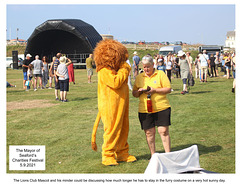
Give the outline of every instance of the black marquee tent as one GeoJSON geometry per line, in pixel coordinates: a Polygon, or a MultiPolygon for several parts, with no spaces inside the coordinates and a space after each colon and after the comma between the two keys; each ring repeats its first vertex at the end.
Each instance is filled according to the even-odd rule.
{"type": "Polygon", "coordinates": [[[96,45],[102,38],[93,26],[81,20],[75,19],[59,19],[55,20],[48,20],[42,24],[35,28],[34,32],[32,34],[29,38],[27,42],[26,50],[25,51],[25,55],[29,53],[33,56],[38,55],[41,57],[46,56],[50,58],[56,55],[56,53],[60,52],[67,55],[70,54],[74,55],[87,54],[92,53],[96,45]]]}

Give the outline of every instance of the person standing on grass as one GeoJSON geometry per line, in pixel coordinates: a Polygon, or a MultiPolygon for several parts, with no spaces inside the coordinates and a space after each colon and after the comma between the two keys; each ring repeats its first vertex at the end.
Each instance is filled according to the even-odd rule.
{"type": "Polygon", "coordinates": [[[199,55],[199,59],[201,63],[201,82],[207,82],[208,67],[209,63],[209,58],[207,54],[206,55],[206,50],[203,50],[203,54],[199,55]]]}
{"type": "Polygon", "coordinates": [[[157,54],[155,55],[154,56],[154,60],[153,58],[154,63],[154,67],[156,70],[159,63],[158,62],[160,61],[158,61],[160,57],[160,56],[161,55],[157,54]]]}
{"type": "Polygon", "coordinates": [[[39,57],[37,54],[35,57],[35,60],[31,62],[31,66],[32,65],[34,69],[33,74],[35,79],[34,84],[34,91],[38,90],[37,89],[37,81],[39,77],[39,85],[41,89],[42,87],[42,75],[43,63],[40,59],[39,61],[39,57]]]}
{"type": "Polygon", "coordinates": [[[58,80],[58,76],[56,74],[57,69],[59,64],[60,64],[60,61],[59,60],[62,55],[60,54],[62,53],[57,53],[56,58],[53,64],[54,75],[55,87],[55,96],[56,100],[59,100],[58,95],[58,91],[60,88],[60,86],[58,80]]]}
{"type": "Polygon", "coordinates": [[[72,61],[64,56],[62,57],[60,57],[59,62],[60,60],[60,64],[58,66],[56,73],[57,76],[59,77],[58,80],[60,87],[60,99],[61,97],[60,101],[65,102],[67,102],[67,93],[69,90],[69,78],[67,66],[68,65],[72,64],[72,61]],[[67,60],[67,64],[66,62],[67,60]]]}
{"type": "Polygon", "coordinates": [[[87,76],[88,76],[88,83],[91,83],[91,78],[93,74],[93,56],[91,53],[88,58],[86,60],[87,76]]]}
{"type": "Polygon", "coordinates": [[[74,68],[73,64],[71,64],[67,67],[68,69],[69,79],[69,83],[73,82],[74,85],[75,83],[74,70],[74,68]]]}
{"type": "Polygon", "coordinates": [[[221,63],[221,72],[224,72],[224,76],[222,77],[226,77],[226,67],[224,66],[225,62],[225,60],[227,57],[228,56],[224,53],[221,53],[220,57],[221,63]]]}
{"type": "Polygon", "coordinates": [[[48,65],[48,61],[46,56],[45,55],[42,59],[43,63],[43,73],[42,71],[43,75],[42,79],[43,81],[43,88],[46,88],[47,82],[48,84],[49,74],[48,65]]]}
{"type": "Polygon", "coordinates": [[[215,59],[215,67],[216,73],[216,77],[220,76],[219,75],[218,71],[219,65],[221,62],[219,52],[216,52],[215,57],[214,55],[215,59]]]}
{"type": "Polygon", "coordinates": [[[24,79],[23,80],[23,89],[26,90],[27,89],[27,85],[26,87],[25,84],[28,79],[27,73],[29,64],[31,63],[31,57],[33,57],[29,54],[27,54],[25,60],[24,58],[23,65],[22,66],[24,79]]]}
{"type": "Polygon", "coordinates": [[[186,57],[188,60],[191,66],[191,71],[193,67],[193,59],[190,52],[186,52],[186,57]]]}
{"type": "Polygon", "coordinates": [[[56,59],[55,55],[52,59],[52,61],[50,65],[49,74],[49,88],[47,89],[52,89],[52,82],[54,78],[54,70],[53,65],[56,59]]]}
{"type": "Polygon", "coordinates": [[[211,54],[209,59],[210,61],[210,62],[211,76],[209,77],[216,77],[217,76],[216,73],[215,60],[215,58],[213,54],[211,54]]]}
{"type": "Polygon", "coordinates": [[[157,68],[155,69],[163,71],[165,74],[166,68],[166,66],[164,64],[163,59],[159,59],[157,68]]]}
{"type": "Polygon", "coordinates": [[[195,59],[194,63],[195,67],[195,76],[196,80],[199,76],[200,79],[200,70],[199,72],[200,67],[199,69],[200,65],[198,64],[200,64],[199,61],[199,57],[198,55],[195,59]]]}
{"type": "Polygon", "coordinates": [[[180,68],[179,63],[178,65],[179,61],[179,57],[176,57],[175,62],[176,72],[176,76],[178,79],[178,76],[181,77],[180,68]]]}
{"type": "Polygon", "coordinates": [[[227,58],[225,60],[224,66],[226,67],[227,77],[228,80],[230,78],[231,64],[231,56],[230,52],[227,56],[227,58]]]}
{"type": "Polygon", "coordinates": [[[169,78],[170,84],[171,82],[171,75],[173,64],[172,66],[172,61],[173,59],[171,54],[170,52],[167,56],[166,61],[166,71],[167,77],[169,78]]]}
{"type": "Polygon", "coordinates": [[[233,79],[234,77],[233,83],[232,92],[235,93],[236,81],[235,76],[236,72],[235,74],[236,69],[235,60],[235,52],[233,53],[232,62],[231,63],[232,67],[233,79]]]}
{"type": "MultiPolygon", "coordinates": [[[[128,84],[129,90],[133,91],[131,90],[133,90],[131,80],[131,72],[129,72],[128,79],[128,84]]],[[[126,60],[126,61],[131,68],[131,65],[129,59],[126,60]]]]}
{"type": "Polygon", "coordinates": [[[169,127],[171,124],[170,120],[171,112],[171,107],[168,100],[166,96],[167,94],[171,93],[171,85],[169,80],[167,76],[164,72],[160,71],[154,69],[153,59],[150,55],[145,55],[142,59],[143,68],[144,72],[138,75],[136,78],[133,89],[132,94],[134,97],[139,98],[139,119],[141,126],[142,130],[144,130],[146,137],[147,142],[150,150],[151,156],[155,153],[155,135],[156,131],[155,126],[157,126],[158,133],[160,134],[165,152],[170,152],[171,145],[169,131],[169,127]],[[152,109],[148,104],[148,99],[151,99],[152,109]]]}
{"type": "Polygon", "coordinates": [[[137,53],[136,51],[132,54],[134,55],[133,58],[133,64],[132,68],[133,72],[133,78],[135,79],[138,74],[139,68],[140,58],[137,53]]]}
{"type": "Polygon", "coordinates": [[[32,65],[30,63],[28,67],[27,76],[30,83],[31,81],[31,84],[29,84],[29,90],[31,85],[32,83],[32,86],[34,86],[33,79],[32,81],[33,75],[32,65]]]}
{"type": "Polygon", "coordinates": [[[181,78],[183,82],[183,91],[180,93],[184,95],[184,94],[188,93],[187,86],[187,81],[190,77],[190,74],[192,74],[191,64],[187,58],[186,57],[186,53],[181,50],[179,51],[178,52],[179,62],[180,70],[181,74],[181,78]]]}

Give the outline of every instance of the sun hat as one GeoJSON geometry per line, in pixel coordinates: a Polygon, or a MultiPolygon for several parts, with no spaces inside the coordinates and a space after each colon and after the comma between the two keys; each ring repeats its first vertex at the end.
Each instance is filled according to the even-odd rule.
{"type": "Polygon", "coordinates": [[[59,63],[66,63],[66,58],[67,57],[64,56],[60,57],[59,61],[61,62],[59,63]]]}
{"type": "Polygon", "coordinates": [[[180,56],[186,55],[184,51],[180,50],[180,52],[179,50],[177,56],[182,57],[180,56]]]}
{"type": "Polygon", "coordinates": [[[137,55],[137,51],[133,51],[135,52],[132,54],[137,55]]]}
{"type": "Polygon", "coordinates": [[[32,55],[31,54],[27,54],[26,57],[32,57],[32,55]]]}

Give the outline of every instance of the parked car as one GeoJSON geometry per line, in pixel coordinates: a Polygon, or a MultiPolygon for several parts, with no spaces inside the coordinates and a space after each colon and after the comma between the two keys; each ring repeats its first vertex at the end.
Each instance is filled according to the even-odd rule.
{"type": "Polygon", "coordinates": [[[164,45],[169,45],[169,42],[164,42],[166,41],[160,43],[164,45]]]}
{"type": "Polygon", "coordinates": [[[169,54],[167,53],[177,54],[179,50],[182,50],[181,46],[163,46],[165,47],[161,47],[159,51],[159,54],[165,56],[169,54]]]}
{"type": "MultiPolygon", "coordinates": [[[[6,67],[13,68],[13,62],[12,57],[6,57],[6,67]]],[[[22,58],[18,58],[18,67],[22,67],[23,63],[23,59],[22,58]]]]}
{"type": "Polygon", "coordinates": [[[178,45],[183,45],[183,42],[181,41],[177,41],[173,44],[178,45]]]}

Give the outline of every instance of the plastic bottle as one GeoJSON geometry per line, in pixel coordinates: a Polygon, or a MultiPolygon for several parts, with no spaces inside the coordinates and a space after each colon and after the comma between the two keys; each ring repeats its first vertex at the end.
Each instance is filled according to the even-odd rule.
{"type": "Polygon", "coordinates": [[[152,112],[152,107],[151,94],[148,94],[147,97],[147,108],[148,112],[152,112]]]}

